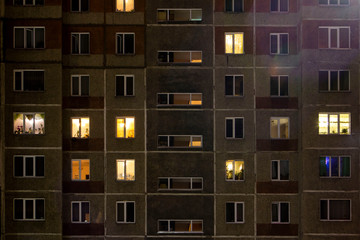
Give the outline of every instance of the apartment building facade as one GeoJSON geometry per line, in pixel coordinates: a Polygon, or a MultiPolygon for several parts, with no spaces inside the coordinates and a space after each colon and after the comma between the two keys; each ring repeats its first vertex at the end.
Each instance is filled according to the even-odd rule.
{"type": "Polygon", "coordinates": [[[1,62],[2,150],[1,238],[6,240],[101,239],[231,239],[337,239],[354,240],[359,238],[359,141],[357,137],[359,121],[359,32],[360,8],[357,0],[201,0],[197,1],[129,0],[5,0],[1,20],[3,47],[1,62]]]}

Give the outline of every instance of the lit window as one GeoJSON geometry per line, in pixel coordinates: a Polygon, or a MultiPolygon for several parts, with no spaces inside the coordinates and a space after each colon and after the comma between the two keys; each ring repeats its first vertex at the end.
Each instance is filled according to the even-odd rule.
{"type": "Polygon", "coordinates": [[[86,201],[72,201],[71,204],[71,218],[73,223],[90,223],[90,202],[86,201]]]}
{"type": "Polygon", "coordinates": [[[117,130],[116,137],[119,138],[134,138],[135,136],[135,118],[133,117],[117,117],[116,122],[117,126],[117,130]]]}
{"type": "Polygon", "coordinates": [[[276,55],[280,55],[287,54],[289,53],[289,49],[288,34],[286,33],[271,33],[270,36],[270,53],[276,55]]]}
{"type": "Polygon", "coordinates": [[[71,42],[72,54],[89,54],[90,52],[90,33],[71,33],[71,42]]]}
{"type": "Polygon", "coordinates": [[[36,49],[40,49],[45,48],[45,28],[43,27],[14,27],[14,48],[18,48],[22,49],[25,48],[31,49],[35,48],[36,49]]]}
{"type": "Polygon", "coordinates": [[[272,214],[271,223],[289,223],[290,221],[290,204],[287,202],[273,202],[272,205],[272,214]]]}
{"type": "Polygon", "coordinates": [[[72,75],[71,78],[71,95],[74,96],[89,96],[89,75],[72,75]]]}
{"type": "Polygon", "coordinates": [[[335,70],[321,70],[323,71],[319,71],[319,91],[333,92],[346,91],[350,91],[350,75],[349,71],[335,70]]]}
{"type": "Polygon", "coordinates": [[[45,200],[43,199],[34,198],[34,199],[29,198],[17,199],[15,197],[14,202],[14,220],[44,220],[45,218],[45,200]]]}
{"type": "Polygon", "coordinates": [[[158,220],[158,233],[192,233],[190,232],[197,233],[202,233],[203,231],[203,221],[201,220],[158,220]]]}
{"type": "Polygon", "coordinates": [[[319,134],[322,135],[335,134],[348,135],[351,133],[350,122],[350,113],[319,113],[319,134]]]}
{"type": "Polygon", "coordinates": [[[226,76],[225,77],[225,95],[228,96],[243,96],[243,76],[241,75],[228,75],[226,76]]]}
{"type": "Polygon", "coordinates": [[[44,70],[14,70],[14,91],[25,91],[23,92],[32,91],[44,91],[44,70]]]}
{"type": "Polygon", "coordinates": [[[335,26],[333,27],[321,26],[319,28],[318,45],[320,49],[349,49],[350,47],[350,27],[346,26],[347,27],[339,27],[335,26]]]}
{"type": "Polygon", "coordinates": [[[239,181],[244,180],[244,171],[245,167],[244,162],[243,160],[227,160],[226,163],[226,180],[231,181],[239,181]]]}
{"type": "Polygon", "coordinates": [[[44,0],[14,0],[14,5],[17,6],[39,6],[44,5],[44,0]]]}
{"type": "Polygon", "coordinates": [[[158,54],[158,59],[159,63],[168,63],[181,64],[188,63],[192,64],[201,63],[202,61],[202,52],[200,51],[159,51],[158,54]]]}
{"type": "Polygon", "coordinates": [[[273,139],[288,139],[289,137],[289,118],[285,117],[271,117],[270,122],[270,137],[273,139]]]}
{"type": "Polygon", "coordinates": [[[89,138],[90,134],[90,121],[88,117],[82,117],[84,118],[76,117],[74,118],[72,118],[72,137],[75,138],[89,138]]]}
{"type": "Polygon", "coordinates": [[[169,136],[159,135],[158,138],[158,147],[161,148],[197,148],[202,147],[202,136],[200,135],[177,135],[169,136]]]}
{"type": "Polygon", "coordinates": [[[157,18],[158,22],[189,22],[202,21],[202,9],[158,9],[157,12],[157,18]]]}
{"type": "Polygon", "coordinates": [[[168,105],[166,106],[173,105],[180,105],[184,106],[189,105],[202,105],[202,94],[200,93],[159,93],[157,94],[158,98],[158,105],[168,105]]]}
{"type": "Polygon", "coordinates": [[[169,177],[167,178],[158,178],[159,182],[158,189],[161,190],[202,190],[203,186],[203,179],[200,177],[169,177]]]}
{"type": "Polygon", "coordinates": [[[71,11],[74,12],[84,12],[89,11],[89,0],[71,0],[71,11]]]}
{"type": "Polygon", "coordinates": [[[226,138],[239,139],[244,138],[244,119],[242,118],[227,118],[225,119],[226,123],[226,127],[225,136],[226,138]]]}
{"type": "Polygon", "coordinates": [[[227,202],[226,205],[226,222],[229,223],[244,223],[244,202],[227,202]]]}
{"type": "Polygon", "coordinates": [[[116,75],[116,88],[115,92],[116,96],[134,96],[134,76],[132,75],[116,75]]]}
{"type": "Polygon", "coordinates": [[[319,5],[323,5],[336,6],[342,6],[349,5],[349,0],[319,0],[319,5]]]}
{"type": "Polygon", "coordinates": [[[116,11],[121,12],[131,12],[135,10],[134,7],[134,0],[116,0],[116,11]]]}
{"type": "Polygon", "coordinates": [[[350,177],[351,166],[350,161],[350,157],[346,156],[323,156],[325,157],[320,157],[320,177],[350,177]]]}
{"type": "Polygon", "coordinates": [[[242,12],[244,11],[243,0],[226,0],[225,3],[225,11],[228,12],[242,12]]]}
{"type": "Polygon", "coordinates": [[[72,180],[75,181],[86,181],[90,180],[90,160],[88,159],[74,159],[76,160],[72,160],[72,180]]]}
{"type": "Polygon", "coordinates": [[[14,118],[14,129],[13,127],[14,134],[33,134],[37,135],[41,134],[45,134],[45,114],[43,113],[15,113],[13,114],[14,118]]]}
{"type": "Polygon", "coordinates": [[[271,76],[270,79],[270,95],[273,96],[288,96],[288,76],[271,76]]]}
{"type": "Polygon", "coordinates": [[[228,54],[243,54],[244,52],[244,33],[225,33],[225,53],[228,54]]]}
{"type": "Polygon", "coordinates": [[[116,53],[119,54],[134,54],[135,52],[135,34],[133,33],[116,33],[116,53]]]}
{"type": "Polygon", "coordinates": [[[342,221],[351,220],[351,200],[334,200],[329,199],[325,200],[320,200],[320,220],[331,221],[329,220],[336,221],[342,221]]]}
{"type": "Polygon", "coordinates": [[[272,160],[271,163],[272,176],[271,179],[275,181],[288,180],[289,180],[289,161],[287,160],[272,160]]]}
{"type": "Polygon", "coordinates": [[[289,0],[271,0],[271,12],[288,12],[289,4],[289,0]]]}
{"type": "Polygon", "coordinates": [[[117,180],[130,181],[134,181],[135,179],[135,160],[122,160],[118,159],[116,162],[117,166],[116,165],[117,171],[117,180]]]}
{"type": "Polygon", "coordinates": [[[116,204],[116,222],[119,223],[135,223],[135,202],[131,201],[117,201],[116,204]]]}
{"type": "Polygon", "coordinates": [[[14,176],[17,177],[44,177],[44,156],[14,156],[14,176]]]}

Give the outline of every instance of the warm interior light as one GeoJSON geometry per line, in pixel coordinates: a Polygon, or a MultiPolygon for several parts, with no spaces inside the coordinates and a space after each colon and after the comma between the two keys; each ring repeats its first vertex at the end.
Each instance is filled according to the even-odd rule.
{"type": "Polygon", "coordinates": [[[234,49],[235,47],[234,52],[236,54],[240,54],[244,53],[243,44],[243,33],[237,33],[239,34],[234,34],[234,49]]]}
{"type": "Polygon", "coordinates": [[[225,52],[228,53],[233,53],[233,35],[231,34],[226,34],[225,40],[226,40],[225,52]]]}
{"type": "Polygon", "coordinates": [[[319,114],[319,134],[328,134],[328,114],[319,114]]]}
{"type": "Polygon", "coordinates": [[[126,138],[134,138],[134,131],[135,133],[134,124],[134,118],[132,117],[130,118],[126,118],[126,138]]]}

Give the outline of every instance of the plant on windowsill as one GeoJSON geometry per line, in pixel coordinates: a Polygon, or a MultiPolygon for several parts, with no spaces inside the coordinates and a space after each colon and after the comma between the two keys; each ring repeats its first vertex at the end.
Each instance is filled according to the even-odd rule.
{"type": "Polygon", "coordinates": [[[16,134],[23,134],[23,127],[21,126],[17,126],[16,130],[13,132],[16,134]]]}
{"type": "Polygon", "coordinates": [[[241,171],[235,174],[235,180],[243,180],[244,178],[244,172],[242,169],[241,171]]]}
{"type": "Polygon", "coordinates": [[[90,129],[86,128],[84,138],[89,138],[89,130],[90,129]]]}
{"type": "Polygon", "coordinates": [[[343,134],[348,134],[348,130],[346,129],[342,129],[341,132],[343,134]]]}

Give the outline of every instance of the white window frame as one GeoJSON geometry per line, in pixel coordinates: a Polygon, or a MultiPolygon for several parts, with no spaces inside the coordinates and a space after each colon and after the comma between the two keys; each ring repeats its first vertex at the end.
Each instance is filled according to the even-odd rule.
{"type": "Polygon", "coordinates": [[[90,32],[71,32],[70,37],[71,54],[72,55],[90,55],[91,53],[91,43],[90,32]],[[88,53],[81,53],[81,35],[88,35],[89,37],[89,46],[88,53]],[[72,40],[73,35],[79,35],[78,41],[79,47],[79,51],[77,53],[73,53],[73,49],[72,40]]]}
{"type": "Polygon", "coordinates": [[[13,70],[13,91],[18,92],[44,92],[45,90],[45,70],[43,69],[15,69],[17,70],[13,70]],[[40,91],[35,91],[31,90],[31,91],[24,90],[24,72],[44,72],[44,90],[40,91]],[[21,73],[21,90],[16,90],[15,87],[16,83],[16,79],[15,74],[19,72],[21,73]]]}
{"type": "Polygon", "coordinates": [[[202,104],[202,93],[161,93],[157,93],[157,106],[201,106],[202,104]],[[182,94],[182,95],[186,94],[189,95],[189,99],[190,104],[170,104],[170,96],[173,95],[179,95],[177,94],[182,94]],[[192,102],[192,96],[196,94],[198,95],[200,94],[201,96],[201,104],[191,104],[192,102]],[[158,101],[159,95],[167,95],[167,104],[159,104],[158,101]]]}
{"type": "Polygon", "coordinates": [[[325,4],[321,4],[319,1],[319,6],[330,6],[345,7],[350,6],[350,0],[348,0],[348,3],[346,4],[341,4],[341,0],[337,0],[337,4],[332,4],[331,5],[330,0],[325,0],[328,2],[325,4]]]}
{"type": "Polygon", "coordinates": [[[16,49],[45,49],[46,47],[46,30],[44,26],[14,26],[13,29],[13,48],[16,49]],[[42,48],[36,48],[35,45],[35,29],[40,29],[40,28],[44,30],[44,47],[42,48]],[[23,46],[25,47],[21,48],[16,48],[15,43],[16,42],[15,35],[15,29],[23,29],[24,33],[23,46]],[[32,29],[32,40],[34,44],[34,47],[28,47],[26,43],[27,43],[26,38],[26,29],[32,29]]]}
{"type": "MultiPolygon", "coordinates": [[[[13,129],[13,134],[20,135],[29,135],[36,136],[41,135],[39,136],[45,135],[46,131],[45,130],[46,122],[45,117],[45,113],[43,112],[13,112],[13,115],[16,114],[22,114],[23,116],[23,133],[21,134],[16,134],[13,129]],[[25,115],[33,115],[34,120],[36,114],[42,114],[44,115],[43,122],[44,120],[43,133],[35,134],[35,130],[33,133],[25,133],[25,115]]],[[[33,124],[33,129],[35,129],[35,120],[33,124]]],[[[13,128],[14,126],[14,116],[13,117],[13,128]]]]}
{"type": "Polygon", "coordinates": [[[87,224],[91,223],[91,208],[90,201],[71,201],[71,223],[82,224],[87,224]],[[81,203],[87,203],[85,202],[89,203],[89,222],[84,221],[83,223],[81,220],[82,212],[82,208],[81,203]],[[79,221],[74,221],[73,218],[73,203],[78,203],[79,205],[79,221]]]}
{"type": "Polygon", "coordinates": [[[281,201],[279,202],[272,202],[271,205],[271,224],[290,224],[291,221],[290,220],[291,215],[290,212],[291,211],[290,206],[290,202],[287,202],[281,201]],[[288,217],[289,221],[287,222],[282,222],[281,219],[281,204],[282,204],[284,203],[288,204],[288,217]],[[278,205],[278,219],[277,221],[273,221],[272,218],[272,205],[273,205],[276,204],[278,205]]]}
{"type": "Polygon", "coordinates": [[[167,188],[159,188],[158,186],[158,191],[167,191],[171,190],[176,191],[199,191],[203,190],[203,178],[201,177],[158,177],[158,181],[167,179],[167,188]],[[188,189],[170,188],[170,183],[172,179],[177,179],[190,180],[190,188],[188,189]],[[194,188],[193,185],[193,180],[195,180],[195,179],[199,180],[200,178],[202,187],[200,188],[194,188]]]}
{"type": "MultiPolygon", "coordinates": [[[[224,33],[225,45],[225,54],[228,55],[244,55],[245,53],[245,36],[244,32],[226,32],[224,33]],[[242,34],[243,38],[243,47],[242,45],[243,52],[241,53],[237,53],[233,52],[235,51],[235,39],[234,35],[236,34],[242,34]],[[227,53],[226,50],[226,36],[228,35],[232,35],[232,50],[234,50],[230,53],[227,53]]],[[[241,46],[240,47],[241,49],[241,46]]]]}
{"type": "Polygon", "coordinates": [[[46,209],[45,198],[14,198],[13,201],[13,220],[16,221],[45,221],[46,217],[46,209]],[[36,219],[36,200],[43,200],[44,202],[44,218],[42,219],[36,219]],[[16,219],[15,216],[15,200],[22,200],[23,202],[23,218],[21,219],[16,219]],[[33,201],[33,218],[27,219],[26,216],[26,201],[27,201],[29,200],[33,201]]]}
{"type": "Polygon", "coordinates": [[[91,123],[90,118],[89,116],[86,116],[82,117],[72,117],[70,118],[71,134],[71,138],[82,139],[86,139],[90,138],[91,134],[90,136],[90,129],[91,123]],[[88,118],[89,120],[89,126],[88,133],[89,137],[85,138],[87,137],[81,137],[81,123],[81,119],[85,119],[88,118]],[[79,134],[80,136],[78,137],[76,137],[72,136],[73,129],[72,128],[72,123],[73,119],[79,119],[79,134]]]}
{"type": "Polygon", "coordinates": [[[326,48],[320,48],[319,46],[319,49],[337,49],[342,50],[347,49],[351,49],[351,30],[350,26],[318,26],[319,30],[322,29],[327,29],[328,39],[328,47],[326,48]],[[348,39],[349,37],[349,44],[348,42],[349,47],[347,48],[340,48],[340,29],[344,29],[342,28],[346,29],[345,28],[349,30],[349,34],[348,39]],[[336,30],[337,36],[337,46],[335,47],[331,47],[331,30],[336,30]]]}
{"type": "MultiPolygon", "coordinates": [[[[330,155],[324,156],[326,155],[321,155],[320,158],[323,157],[328,157],[330,158],[329,167],[329,176],[318,176],[321,178],[327,179],[332,178],[330,179],[342,178],[340,179],[347,178],[351,178],[351,172],[352,174],[351,167],[351,156],[349,155],[330,155]],[[345,158],[343,157],[348,157],[350,162],[350,169],[349,176],[340,176],[340,170],[341,172],[340,165],[341,158],[345,158]],[[339,167],[338,172],[338,176],[332,176],[331,163],[331,158],[334,157],[338,157],[338,161],[339,167]]],[[[320,160],[319,158],[319,162],[320,164],[320,160]]],[[[320,166],[319,167],[320,169],[320,166]]]]}
{"type": "Polygon", "coordinates": [[[244,117],[226,117],[225,120],[225,139],[244,139],[245,137],[245,131],[244,133],[245,127],[245,122],[244,117]],[[242,119],[243,121],[242,128],[243,136],[240,138],[236,138],[235,135],[236,130],[235,127],[235,120],[238,119],[242,119]],[[227,130],[227,123],[226,125],[227,120],[230,120],[228,119],[232,120],[232,137],[228,137],[226,136],[227,130]]]}
{"type": "Polygon", "coordinates": [[[289,11],[289,6],[290,8],[289,4],[289,0],[287,0],[287,11],[279,11],[281,10],[280,7],[280,1],[282,0],[274,0],[277,1],[278,3],[278,9],[276,11],[272,11],[271,8],[271,1],[274,1],[272,0],[270,0],[270,12],[273,13],[288,13],[289,11]]]}
{"type": "Polygon", "coordinates": [[[289,55],[290,47],[289,37],[289,33],[270,33],[270,55],[289,55]],[[287,49],[287,53],[281,53],[281,45],[280,36],[283,35],[287,35],[287,45],[288,45],[287,49]],[[277,36],[277,52],[275,53],[271,52],[271,36],[277,36]]]}
{"type": "Polygon", "coordinates": [[[79,5],[78,8],[79,6],[79,11],[74,11],[72,8],[72,1],[73,1],[75,0],[71,0],[70,7],[70,11],[74,13],[89,12],[90,8],[90,0],[77,0],[79,1],[79,5]],[[82,2],[83,1],[88,1],[88,9],[87,11],[83,11],[81,10],[82,2]]]}
{"type": "MultiPolygon", "coordinates": [[[[271,95],[271,89],[270,90],[270,96],[273,97],[285,97],[285,98],[289,97],[289,76],[287,75],[271,75],[270,78],[270,85],[271,83],[271,78],[273,77],[277,77],[278,90],[278,94],[276,95],[271,95]],[[287,90],[288,94],[287,95],[283,95],[279,94],[281,93],[281,86],[280,81],[281,77],[287,77],[287,83],[288,85],[287,90]]],[[[271,88],[271,86],[269,87],[271,88]]]]}
{"type": "Polygon", "coordinates": [[[201,135],[158,135],[158,137],[167,137],[167,142],[168,142],[167,146],[158,146],[158,148],[202,148],[203,146],[203,136],[201,135]],[[170,137],[189,137],[190,139],[190,146],[187,147],[183,146],[178,146],[180,147],[174,146],[170,146],[170,137]],[[194,137],[200,137],[201,139],[201,146],[193,146],[192,142],[194,137]]]}
{"type": "Polygon", "coordinates": [[[136,223],[136,205],[135,201],[116,201],[116,223],[123,223],[132,224],[136,223]],[[128,212],[126,207],[127,205],[127,203],[133,203],[134,205],[134,221],[132,222],[128,222],[127,219],[127,212],[128,212]],[[118,221],[118,215],[117,217],[118,211],[118,205],[119,203],[123,203],[124,205],[124,221],[118,221]]]}
{"type": "Polygon", "coordinates": [[[116,74],[115,77],[115,95],[116,97],[123,96],[135,96],[135,76],[130,74],[116,74]],[[116,77],[124,77],[124,95],[116,95],[117,84],[116,77]],[[128,77],[132,77],[133,85],[133,94],[131,95],[127,95],[127,79],[128,77]]]}
{"type": "Polygon", "coordinates": [[[71,96],[83,96],[87,97],[90,96],[90,75],[86,74],[72,74],[71,77],[71,87],[70,85],[71,91],[71,96]],[[81,85],[83,80],[81,79],[84,77],[88,77],[89,81],[89,94],[87,95],[83,95],[81,91],[81,85]],[[77,95],[73,94],[73,77],[78,77],[79,79],[79,94],[77,95]]]}
{"type": "Polygon", "coordinates": [[[350,199],[346,199],[333,198],[329,199],[320,199],[319,203],[320,221],[323,222],[348,222],[352,221],[352,200],[350,199]],[[350,217],[349,219],[339,220],[334,219],[330,219],[330,201],[337,201],[335,200],[348,201],[350,202],[350,217]],[[327,219],[321,219],[321,201],[327,201],[327,219]]]}
{"type": "Polygon", "coordinates": [[[116,159],[116,181],[125,182],[131,182],[136,180],[136,163],[135,159],[116,159]],[[134,161],[134,177],[133,181],[132,179],[127,179],[126,176],[127,169],[126,164],[127,161],[134,161]],[[119,179],[117,178],[118,172],[117,163],[120,162],[124,162],[124,177],[125,175],[124,179],[119,179]]]}
{"type": "Polygon", "coordinates": [[[245,181],[245,168],[246,170],[245,164],[245,160],[241,159],[237,159],[231,160],[233,159],[227,159],[229,160],[225,160],[225,181],[230,182],[240,182],[238,181],[242,182],[245,181]],[[235,172],[233,172],[233,177],[232,179],[228,179],[226,175],[227,170],[226,167],[226,162],[229,162],[227,161],[232,161],[233,163],[233,169],[235,166],[235,162],[240,161],[238,162],[243,162],[243,173],[244,171],[243,175],[243,179],[235,179],[235,172]]]}
{"type": "MultiPolygon", "coordinates": [[[[328,122],[327,120],[328,126],[328,130],[327,134],[320,134],[319,130],[318,132],[318,135],[325,135],[323,136],[332,135],[351,135],[352,128],[351,127],[351,113],[349,112],[319,112],[318,116],[318,120],[320,114],[327,114],[328,116],[328,122]],[[346,134],[341,134],[340,131],[340,114],[348,114],[349,116],[349,132],[346,134]],[[330,130],[330,118],[329,120],[330,115],[337,115],[338,117],[338,123],[337,130],[338,128],[338,133],[331,133],[330,130]]],[[[318,128],[319,129],[319,125],[318,128]]]]}
{"type": "Polygon", "coordinates": [[[290,139],[290,132],[291,134],[290,127],[290,118],[288,117],[271,117],[270,120],[270,139],[278,140],[285,139],[290,139]],[[287,119],[288,121],[288,138],[280,138],[280,120],[282,119],[287,119]],[[273,119],[276,120],[278,120],[277,129],[277,138],[272,138],[271,135],[271,122],[273,119]]]}
{"type": "Polygon", "coordinates": [[[245,223],[245,202],[226,202],[225,207],[225,220],[226,224],[240,224],[238,223],[242,224],[245,223]],[[226,218],[226,211],[227,213],[226,209],[227,203],[233,203],[234,205],[234,222],[228,222],[226,218]],[[239,205],[242,205],[242,219],[244,220],[240,221],[237,221],[237,209],[239,205]]]}
{"type": "Polygon", "coordinates": [[[203,220],[187,219],[159,219],[158,222],[158,229],[157,233],[191,233],[203,233],[203,220]],[[170,222],[190,222],[191,230],[189,231],[170,231],[170,222]],[[168,231],[159,231],[160,224],[160,221],[167,221],[168,223],[168,231]],[[193,231],[193,222],[201,222],[202,226],[202,230],[200,231],[193,231]]]}
{"type": "Polygon", "coordinates": [[[159,52],[166,52],[167,54],[167,60],[166,62],[162,62],[158,61],[158,63],[163,64],[201,64],[203,62],[202,55],[203,57],[202,51],[192,50],[186,51],[174,50],[170,51],[168,50],[159,50],[158,53],[159,55],[159,52]],[[170,62],[169,55],[169,53],[174,53],[177,52],[181,52],[190,53],[190,57],[189,62],[170,62]],[[201,55],[201,62],[192,62],[192,54],[193,52],[200,53],[201,55]]]}
{"type": "MultiPolygon", "coordinates": [[[[226,0],[224,2],[225,6],[224,8],[225,12],[239,13],[241,13],[245,11],[237,12],[237,11],[235,12],[235,1],[237,0],[231,0],[232,2],[232,10],[230,11],[226,11],[226,0]]],[[[241,0],[242,2],[242,8],[244,11],[244,1],[247,1],[245,0],[241,0]]]]}
{"type": "Polygon", "coordinates": [[[118,118],[117,116],[115,122],[116,126],[115,131],[115,135],[116,139],[130,139],[135,139],[136,135],[136,127],[135,123],[136,121],[136,117],[134,116],[119,116],[118,118]],[[126,119],[128,118],[133,118],[134,120],[134,137],[129,137],[127,138],[126,135],[126,119]],[[117,134],[117,120],[119,119],[124,119],[124,137],[118,137],[117,134]]]}
{"type": "Polygon", "coordinates": [[[271,181],[282,181],[280,182],[290,181],[290,162],[289,160],[271,160],[271,166],[270,171],[271,181]],[[289,164],[288,163],[289,169],[288,168],[289,175],[289,179],[281,179],[280,174],[281,176],[281,161],[287,161],[289,164]],[[272,176],[272,166],[273,162],[277,162],[278,163],[277,168],[277,173],[278,177],[277,179],[273,179],[272,176]]]}
{"type": "Polygon", "coordinates": [[[328,72],[328,90],[319,90],[319,92],[350,92],[351,86],[351,81],[350,70],[348,69],[330,70],[326,69],[321,69],[317,72],[328,72]],[[342,72],[348,72],[349,74],[349,90],[340,90],[340,73],[342,72]],[[337,80],[338,90],[330,90],[331,84],[331,72],[337,72],[337,80]]]}
{"type": "Polygon", "coordinates": [[[128,11],[127,12],[126,7],[125,0],[124,1],[123,7],[124,11],[121,11],[116,9],[117,3],[118,0],[115,0],[115,12],[129,13],[134,12],[135,12],[135,0],[130,0],[134,2],[133,6],[134,4],[134,10],[128,11]]]}
{"type": "Polygon", "coordinates": [[[13,158],[13,174],[14,178],[44,178],[45,176],[45,156],[43,155],[14,155],[13,158]],[[36,176],[36,157],[43,157],[44,159],[44,176],[36,176]],[[22,157],[23,159],[23,164],[22,162],[23,168],[23,175],[21,176],[15,176],[15,158],[17,157],[22,157]],[[26,176],[26,163],[25,159],[28,158],[33,158],[33,175],[29,176],[26,176]]]}
{"type": "Polygon", "coordinates": [[[225,75],[225,97],[244,97],[244,75],[240,74],[236,74],[232,75],[225,75]],[[236,89],[236,77],[242,77],[242,84],[243,90],[242,95],[238,96],[235,95],[236,89]],[[233,79],[233,84],[232,95],[226,95],[226,77],[232,77],[233,79]]]}
{"type": "Polygon", "coordinates": [[[80,182],[85,182],[90,181],[91,177],[91,164],[90,166],[91,162],[90,159],[71,159],[71,181],[80,182]],[[88,160],[89,162],[89,179],[81,180],[81,161],[83,160],[88,160]],[[72,164],[74,161],[78,161],[79,163],[79,179],[72,179],[73,173],[73,169],[72,164]]]}
{"type": "Polygon", "coordinates": [[[202,17],[199,21],[199,19],[193,19],[192,16],[192,12],[195,11],[199,11],[199,9],[202,13],[202,9],[200,8],[158,8],[157,11],[158,14],[160,10],[161,11],[166,11],[166,20],[161,20],[157,19],[157,22],[178,22],[175,20],[171,20],[169,19],[170,13],[170,11],[189,11],[189,15],[190,17],[188,21],[189,22],[200,22],[202,21],[202,17]]]}
{"type": "Polygon", "coordinates": [[[135,39],[135,33],[133,32],[117,32],[115,35],[115,39],[116,39],[115,43],[116,55],[135,55],[136,52],[135,49],[136,46],[135,45],[136,40],[135,39]],[[134,46],[133,53],[125,53],[125,39],[125,35],[133,35],[133,44],[134,46]],[[123,50],[124,52],[120,53],[117,44],[119,34],[120,35],[124,36],[123,37],[123,45],[122,43],[123,50]]]}

